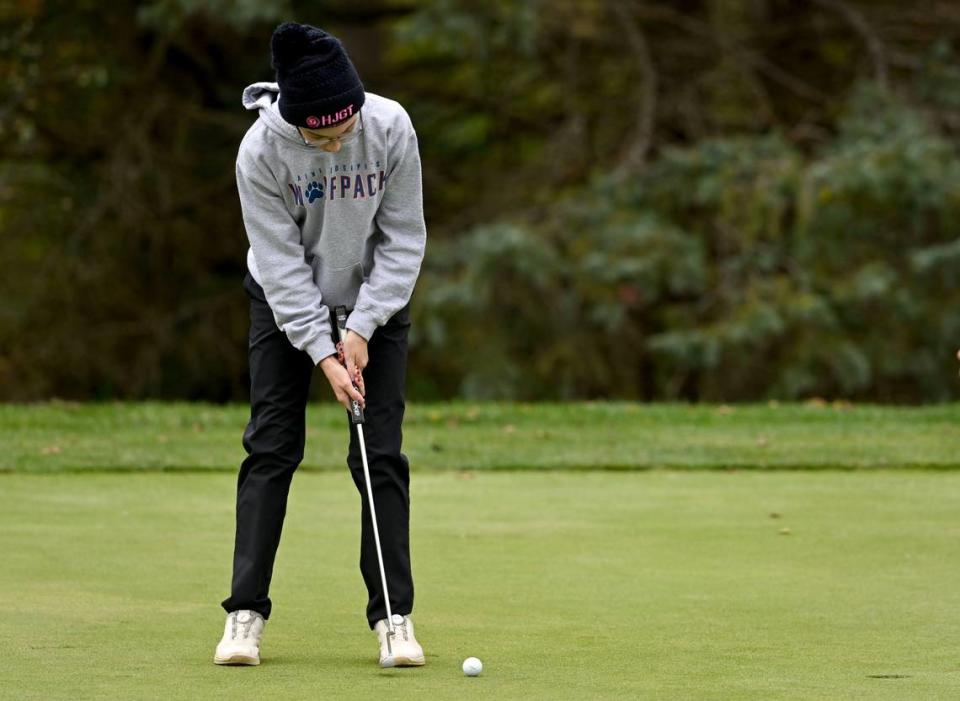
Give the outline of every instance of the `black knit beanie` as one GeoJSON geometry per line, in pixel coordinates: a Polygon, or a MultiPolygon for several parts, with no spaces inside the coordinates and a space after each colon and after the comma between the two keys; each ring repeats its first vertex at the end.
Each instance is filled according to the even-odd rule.
{"type": "Polygon", "coordinates": [[[310,25],[286,22],[276,28],[271,39],[272,60],[280,90],[279,110],[284,120],[296,126],[314,129],[335,126],[349,119],[358,112],[365,99],[364,88],[353,65],[339,40],[321,29],[310,25]]]}

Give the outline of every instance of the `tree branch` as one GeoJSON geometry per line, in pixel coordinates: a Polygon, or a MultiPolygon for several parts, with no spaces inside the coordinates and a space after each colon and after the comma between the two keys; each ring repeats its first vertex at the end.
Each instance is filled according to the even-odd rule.
{"type": "Polygon", "coordinates": [[[876,81],[883,90],[887,90],[888,84],[888,63],[885,53],[883,44],[878,35],[872,28],[862,13],[843,0],[813,0],[815,4],[835,11],[843,17],[863,40],[872,56],[874,67],[874,76],[876,81]]]}
{"type": "Polygon", "coordinates": [[[633,52],[642,77],[642,84],[635,136],[627,150],[618,168],[622,172],[638,169],[642,167],[652,144],[655,121],[659,77],[652,60],[647,40],[637,21],[619,0],[611,0],[608,5],[624,29],[629,47],[633,52]]]}
{"type": "Polygon", "coordinates": [[[636,11],[650,19],[664,21],[697,36],[701,36],[715,43],[721,50],[730,52],[730,55],[747,65],[751,66],[770,80],[801,97],[822,104],[830,103],[830,97],[822,91],[788,72],[774,63],[758,52],[747,48],[741,43],[728,37],[717,34],[710,25],[671,7],[658,5],[654,6],[635,2],[636,11]]]}

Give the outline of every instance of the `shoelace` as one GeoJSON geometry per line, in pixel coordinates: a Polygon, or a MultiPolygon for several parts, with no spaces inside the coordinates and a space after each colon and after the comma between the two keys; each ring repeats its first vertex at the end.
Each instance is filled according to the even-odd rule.
{"type": "Polygon", "coordinates": [[[236,640],[238,636],[237,637],[238,626],[243,627],[241,638],[246,639],[250,637],[251,628],[255,620],[255,616],[251,615],[245,623],[238,620],[239,616],[234,614],[232,624],[232,639],[236,640]]]}
{"type": "Polygon", "coordinates": [[[397,637],[401,636],[404,641],[409,641],[409,634],[407,624],[407,620],[404,616],[402,623],[394,623],[393,628],[397,637]]]}

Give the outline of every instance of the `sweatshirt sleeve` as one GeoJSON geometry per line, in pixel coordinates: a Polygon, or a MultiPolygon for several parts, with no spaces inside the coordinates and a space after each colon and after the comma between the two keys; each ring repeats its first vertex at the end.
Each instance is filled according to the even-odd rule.
{"type": "Polygon", "coordinates": [[[406,112],[402,112],[401,133],[390,151],[388,172],[383,196],[376,215],[376,225],[381,235],[373,251],[373,266],[367,280],[361,285],[355,305],[345,326],[369,341],[377,327],[384,325],[393,315],[408,303],[419,274],[425,249],[426,235],[422,198],[421,168],[416,134],[406,112]]]}
{"type": "Polygon", "coordinates": [[[315,365],[328,356],[336,353],[330,326],[329,309],[322,303],[320,291],[314,282],[312,270],[306,260],[299,228],[287,209],[276,178],[253,161],[241,151],[236,164],[237,183],[245,229],[266,297],[277,324],[295,348],[307,352],[315,365]]]}

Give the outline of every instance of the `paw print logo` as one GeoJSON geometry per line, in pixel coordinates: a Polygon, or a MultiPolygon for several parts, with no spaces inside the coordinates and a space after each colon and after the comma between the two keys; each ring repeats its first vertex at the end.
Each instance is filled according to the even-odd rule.
{"type": "Polygon", "coordinates": [[[312,181],[307,187],[305,193],[309,203],[312,204],[317,199],[323,197],[323,187],[316,181],[312,181]]]}

